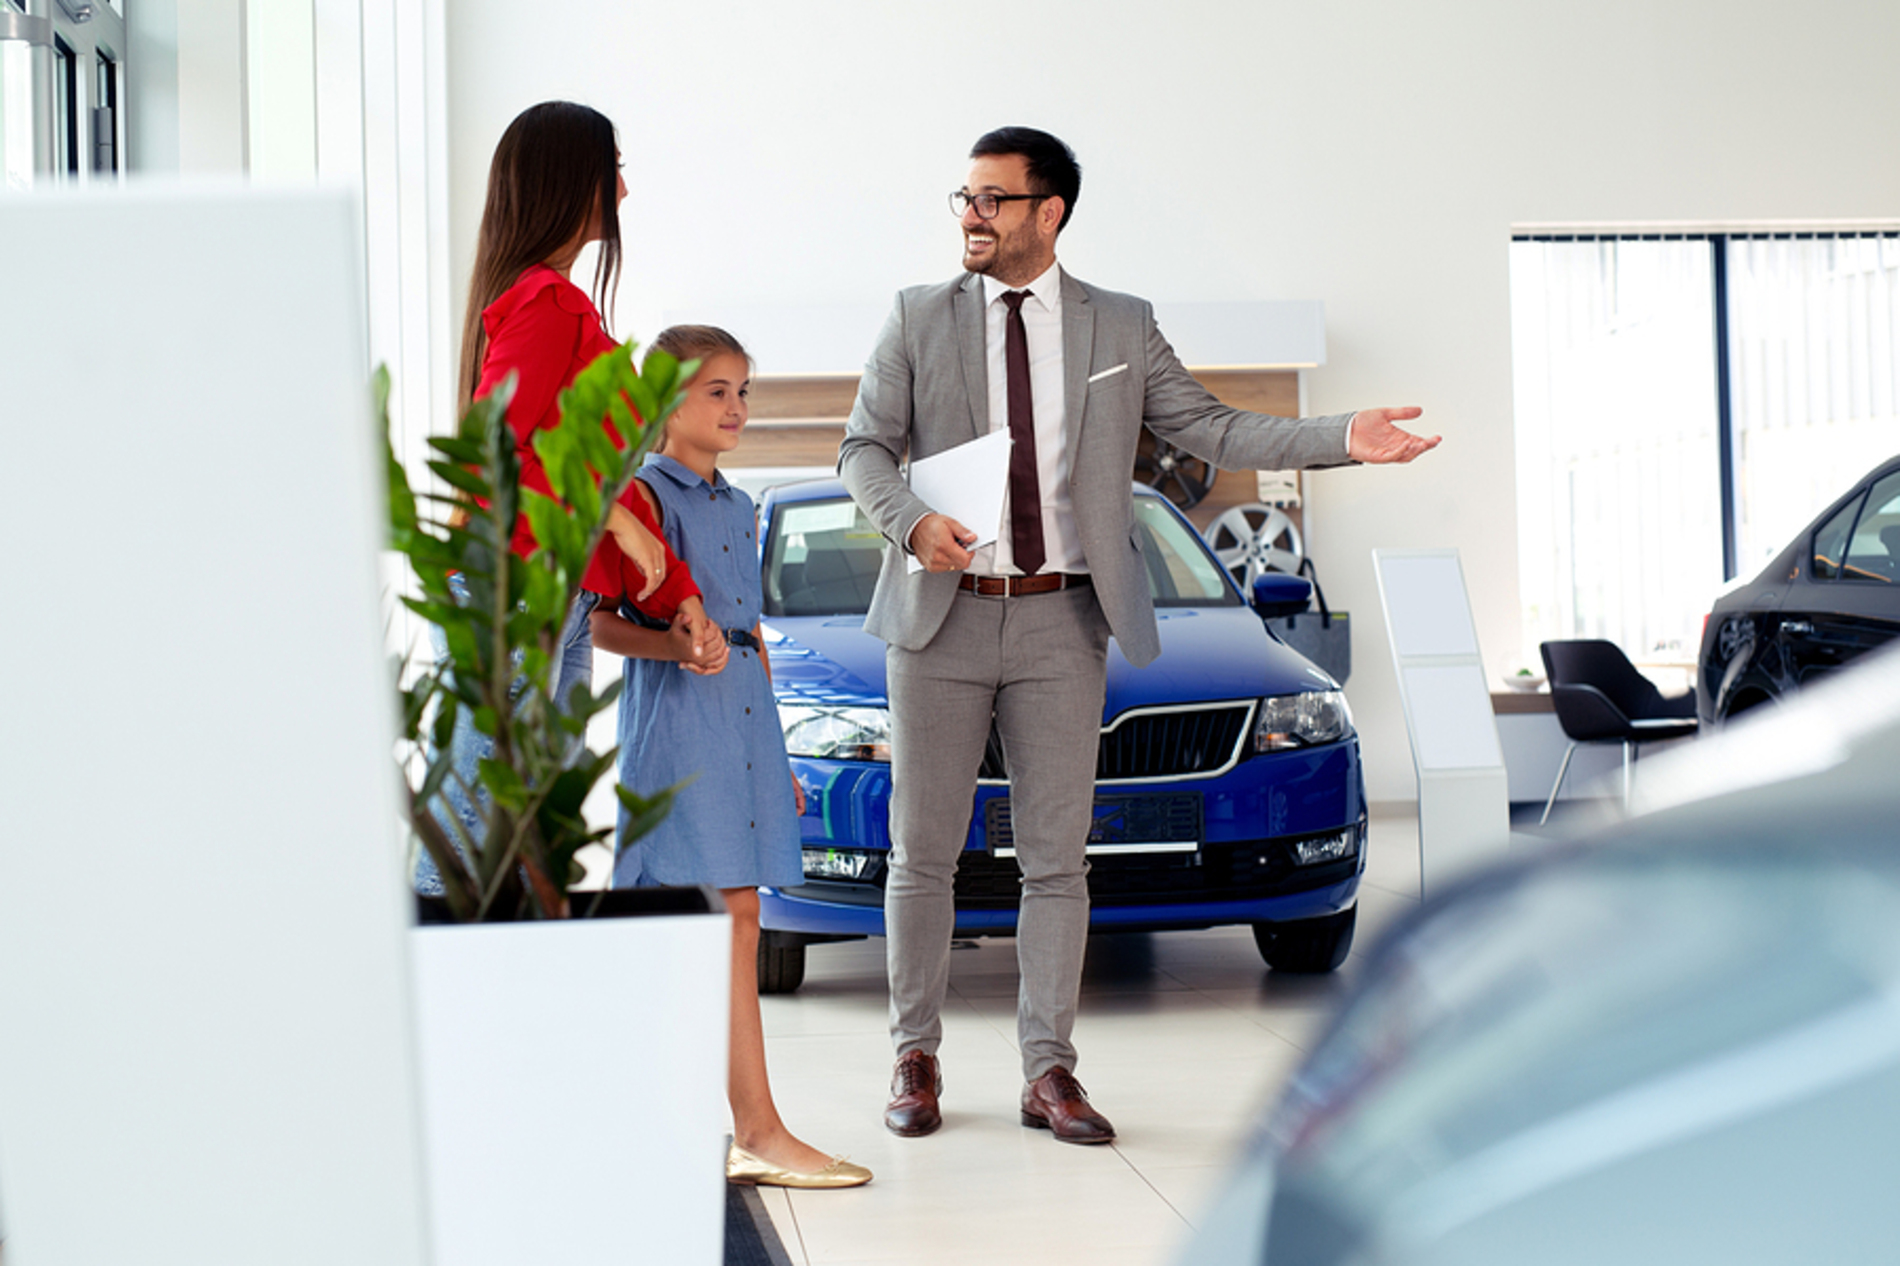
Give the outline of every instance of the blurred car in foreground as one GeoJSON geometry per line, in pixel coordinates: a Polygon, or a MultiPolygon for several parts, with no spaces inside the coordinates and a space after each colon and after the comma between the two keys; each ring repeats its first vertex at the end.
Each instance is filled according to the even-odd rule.
{"type": "Polygon", "coordinates": [[[1705,624],[1697,674],[1697,709],[1704,730],[1813,682],[1900,634],[1900,456],[1875,468],[1830,506],[1751,581],[1719,597],[1705,624]]]}
{"type": "Polygon", "coordinates": [[[1361,981],[1261,1129],[1183,1260],[1193,1266],[1568,1266],[1572,1263],[1893,1263],[1900,1250],[1900,916],[1900,648],[1894,648],[1764,717],[1655,761],[1645,811],[1607,832],[1475,874],[1426,903],[1374,948],[1361,981]]]}
{"type": "MultiPolygon", "coordinates": [[[[1089,851],[1093,928],[1155,931],[1249,923],[1265,962],[1279,970],[1326,972],[1343,962],[1352,940],[1367,831],[1358,741],[1340,685],[1273,637],[1194,529],[1163,496],[1138,486],[1133,521],[1148,568],[1163,650],[1157,661],[1137,671],[1111,647],[1089,851]]],[[[808,793],[802,829],[805,882],[762,892],[761,989],[780,993],[798,987],[808,943],[882,934],[891,778],[884,644],[862,629],[886,542],[834,479],[774,487],[760,501],[766,631],[779,712],[795,773],[808,793]]],[[[992,733],[955,879],[958,936],[1013,934],[1020,897],[1004,753],[992,733]]]]}

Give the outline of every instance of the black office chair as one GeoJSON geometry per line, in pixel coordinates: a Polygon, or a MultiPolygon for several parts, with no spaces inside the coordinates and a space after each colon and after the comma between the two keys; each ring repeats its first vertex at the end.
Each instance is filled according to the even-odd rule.
{"type": "Polygon", "coordinates": [[[1621,742],[1623,749],[1623,799],[1628,807],[1633,766],[1640,743],[1693,736],[1697,729],[1694,692],[1665,697],[1612,642],[1594,639],[1545,642],[1540,646],[1557,718],[1570,742],[1539,825],[1547,821],[1577,746],[1587,742],[1621,742]]]}

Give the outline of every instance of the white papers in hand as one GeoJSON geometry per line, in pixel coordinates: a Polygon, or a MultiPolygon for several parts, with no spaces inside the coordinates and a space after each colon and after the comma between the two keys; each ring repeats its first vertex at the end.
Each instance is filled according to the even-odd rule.
{"type": "MultiPolygon", "coordinates": [[[[977,439],[909,463],[910,489],[934,510],[960,523],[978,536],[973,549],[998,539],[1008,475],[1011,440],[1008,430],[997,430],[977,439]]],[[[910,572],[922,570],[922,562],[913,554],[906,560],[910,572]]]]}

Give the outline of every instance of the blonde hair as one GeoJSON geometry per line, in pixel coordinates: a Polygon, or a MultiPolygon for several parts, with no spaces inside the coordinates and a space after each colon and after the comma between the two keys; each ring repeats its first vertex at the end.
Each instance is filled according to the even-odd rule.
{"type": "MultiPolygon", "coordinates": [[[[708,325],[675,325],[663,330],[653,341],[653,348],[666,352],[680,362],[695,360],[704,362],[719,354],[734,354],[746,361],[749,370],[753,364],[750,354],[734,336],[721,328],[708,325]]],[[[664,447],[667,436],[666,425],[662,425],[655,449],[664,447]]]]}

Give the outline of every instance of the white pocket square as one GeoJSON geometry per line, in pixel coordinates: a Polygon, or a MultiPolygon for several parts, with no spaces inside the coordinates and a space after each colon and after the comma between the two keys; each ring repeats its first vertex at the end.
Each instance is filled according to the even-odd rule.
{"type": "Polygon", "coordinates": [[[1113,367],[1091,375],[1086,381],[1091,384],[1124,372],[1129,366],[1124,362],[1113,367]]]}

